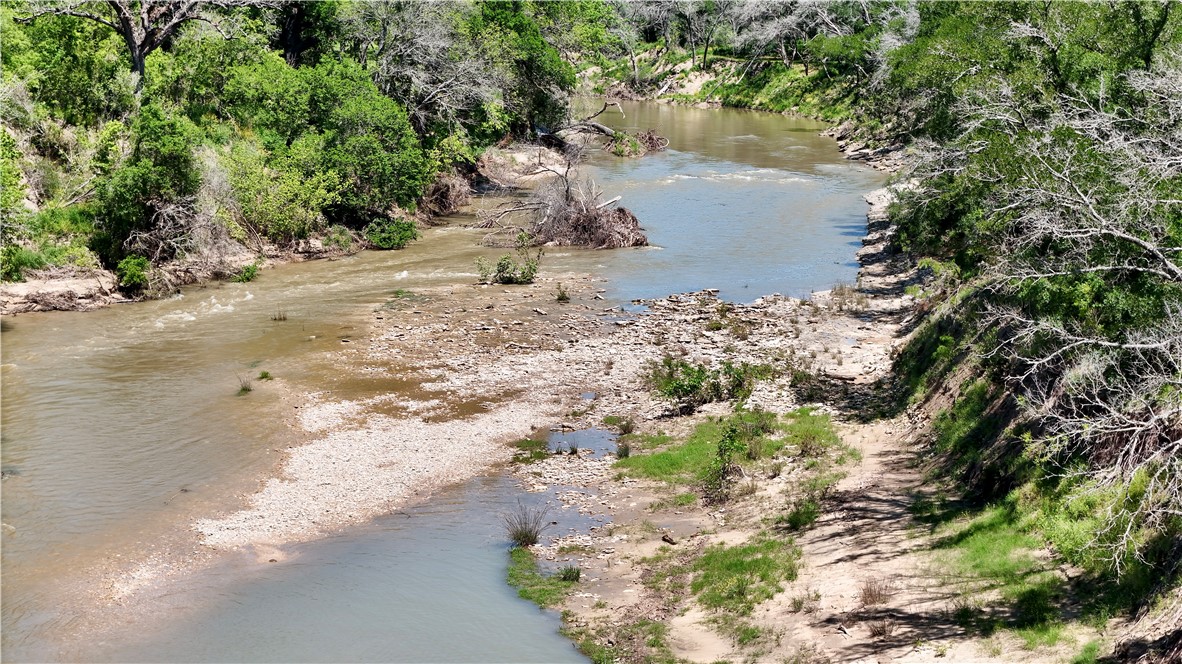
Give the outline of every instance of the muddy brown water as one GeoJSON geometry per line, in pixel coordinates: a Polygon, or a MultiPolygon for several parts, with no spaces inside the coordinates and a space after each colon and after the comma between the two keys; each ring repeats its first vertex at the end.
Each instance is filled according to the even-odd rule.
{"type": "MultiPolygon", "coordinates": [[[[475,245],[481,233],[463,226],[471,218],[462,215],[401,252],[375,252],[266,270],[257,282],[191,288],[175,299],[119,306],[91,313],[30,314],[3,321],[2,372],[2,654],[5,661],[581,661],[556,630],[556,618],[520,601],[503,583],[505,544],[496,514],[518,496],[505,478],[485,477],[441,495],[428,504],[327,540],[300,545],[281,564],[259,567],[257,560],[227,556],[194,578],[184,579],[150,616],[116,626],[82,646],[70,641],[81,609],[102,593],[93,580],[148,552],[172,555],[167,542],[185,538],[193,519],[236,507],[274,469],[283,449],[300,441],[290,423],[301,393],[320,390],[329,398],[359,398],[419,388],[397,376],[342,377],[330,353],[364,331],[369,314],[409,289],[455,285],[457,299],[470,295],[476,257],[500,253],[475,245]],[[253,392],[238,397],[239,380],[265,371],[278,378],[282,386],[255,380],[253,392]]],[[[703,288],[720,288],[722,296],[743,302],[771,292],[800,295],[855,278],[854,252],[865,225],[862,194],[882,184],[882,175],[842,160],[832,141],[815,135],[821,126],[808,121],[743,111],[703,110],[652,104],[625,104],[623,118],[613,110],[598,119],[618,128],[655,128],[671,139],[670,151],[635,161],[597,154],[587,172],[640,217],[654,248],[603,252],[551,249],[542,269],[593,273],[606,279],[608,304],[703,288]]]]}

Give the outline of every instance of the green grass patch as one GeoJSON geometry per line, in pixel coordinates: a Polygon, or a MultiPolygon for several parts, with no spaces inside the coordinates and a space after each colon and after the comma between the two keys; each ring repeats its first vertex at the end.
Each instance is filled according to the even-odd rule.
{"type": "Polygon", "coordinates": [[[1042,541],[1022,528],[1015,505],[1011,502],[989,507],[970,518],[957,520],[939,529],[936,549],[948,552],[945,562],[951,574],[963,583],[966,595],[991,598],[999,611],[992,617],[966,607],[962,622],[971,622],[979,631],[987,636],[998,626],[1010,628],[1028,649],[1054,645],[1062,638],[1063,626],[1061,607],[1066,590],[1064,582],[1051,567],[1032,554],[1042,546],[1042,541]]]}
{"type": "Polygon", "coordinates": [[[534,603],[541,607],[550,607],[562,602],[573,587],[577,584],[577,580],[565,580],[558,575],[545,575],[540,571],[536,558],[528,549],[514,547],[510,552],[510,562],[507,574],[507,580],[510,586],[517,588],[519,597],[534,603]]]}
{"type": "MultiPolygon", "coordinates": [[[[651,449],[648,445],[633,446],[630,456],[616,462],[616,467],[620,468],[632,476],[658,480],[676,484],[687,484],[696,481],[715,454],[718,440],[722,432],[722,425],[715,421],[708,421],[699,425],[685,441],[679,444],[669,445],[657,452],[637,454],[646,448],[651,449]]],[[[648,438],[647,443],[657,443],[650,437],[639,436],[635,438],[642,439],[648,438]]],[[[669,437],[661,437],[667,442],[669,437]]]]}
{"type": "Polygon", "coordinates": [[[632,445],[630,455],[615,464],[632,476],[660,480],[675,484],[689,484],[701,481],[717,454],[719,442],[727,430],[733,430],[743,454],[736,455],[750,461],[775,455],[784,447],[786,438],[771,435],[784,430],[774,414],[759,410],[742,410],[727,418],[710,419],[699,424],[683,443],[669,445],[669,436],[621,436],[620,441],[632,445]]]}
{"type": "Polygon", "coordinates": [[[770,598],[783,589],[783,582],[795,580],[798,571],[799,549],[790,541],[763,534],[743,544],[729,547],[721,544],[708,547],[692,566],[694,577],[689,588],[704,607],[737,615],[749,615],[756,605],[770,598]]]}
{"type": "MultiPolygon", "coordinates": [[[[730,637],[736,646],[747,649],[761,647],[761,651],[768,646],[773,645],[777,640],[775,632],[771,629],[754,625],[739,617],[728,614],[722,614],[713,617],[710,621],[720,633],[730,637]]],[[[752,657],[758,657],[756,653],[751,653],[752,657]]]]}
{"type": "Polygon", "coordinates": [[[1094,664],[1098,661],[1101,645],[1099,641],[1091,641],[1085,645],[1077,655],[1070,660],[1070,664],[1094,664]]]}
{"type": "Polygon", "coordinates": [[[841,445],[842,441],[835,430],[829,414],[817,413],[812,408],[802,408],[787,415],[789,420],[785,428],[785,441],[796,449],[799,455],[805,457],[820,457],[830,450],[841,445]]]}
{"type": "Polygon", "coordinates": [[[550,456],[548,442],[544,439],[541,440],[529,438],[523,438],[512,443],[512,446],[518,450],[514,453],[513,460],[519,463],[532,463],[550,456]]]}
{"type": "Polygon", "coordinates": [[[697,494],[690,492],[683,492],[670,497],[655,501],[649,505],[648,510],[653,512],[662,510],[689,506],[695,504],[698,500],[697,494]]]}

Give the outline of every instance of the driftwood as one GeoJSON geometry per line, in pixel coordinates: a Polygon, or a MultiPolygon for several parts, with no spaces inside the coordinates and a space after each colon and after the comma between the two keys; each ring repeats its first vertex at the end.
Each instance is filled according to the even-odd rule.
{"type": "Polygon", "coordinates": [[[538,187],[526,200],[507,203],[494,210],[479,212],[477,227],[492,229],[484,240],[485,244],[496,246],[512,246],[519,233],[525,231],[536,245],[561,246],[580,246],[598,249],[644,246],[648,243],[635,215],[625,208],[615,206],[621,197],[617,197],[605,202],[599,202],[600,192],[593,182],[575,181],[571,175],[572,165],[568,164],[565,171],[546,169],[556,176],[538,187]],[[509,223],[524,216],[529,221],[525,227],[509,223]]]}
{"type": "Polygon", "coordinates": [[[454,174],[444,174],[439,176],[428,187],[422,199],[423,206],[431,215],[438,216],[446,215],[456,211],[469,203],[471,199],[471,187],[466,179],[454,174]]]}
{"type": "Polygon", "coordinates": [[[662,151],[668,147],[669,141],[651,129],[633,134],[615,130],[593,120],[612,106],[616,107],[624,118],[622,107],[618,101],[605,101],[602,108],[593,114],[582,119],[554,130],[544,135],[543,140],[553,144],[560,149],[565,149],[569,144],[563,133],[599,135],[608,138],[603,148],[620,156],[642,156],[650,152],[662,151]]]}

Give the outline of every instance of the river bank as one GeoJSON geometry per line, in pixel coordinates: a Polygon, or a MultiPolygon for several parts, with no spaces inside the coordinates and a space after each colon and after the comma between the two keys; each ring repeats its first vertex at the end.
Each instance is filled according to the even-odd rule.
{"type": "MultiPolygon", "coordinates": [[[[818,292],[810,303],[771,296],[735,308],[727,315],[745,331],[738,339],[731,328],[718,330],[719,307],[706,292],[647,302],[650,313],[628,329],[633,347],[657,347],[690,360],[783,363],[787,357],[793,368],[755,388],[743,412],[767,411],[787,424],[785,442],[801,412],[821,412],[834,421],[834,453],[817,455],[774,438],[761,444],[784,447],[769,459],[748,461],[729,501],[709,502],[697,481],[648,479],[611,456],[557,454],[541,463],[518,466],[515,472],[525,490],[549,494],[551,502],[603,523],[585,532],[557,535],[531,549],[551,566],[572,565],[582,569],[582,580],[560,605],[567,634],[595,661],[942,661],[1059,661],[1103,635],[1094,625],[1072,624],[1045,645],[1017,632],[981,634],[965,627],[964,582],[950,576],[937,532],[924,526],[915,507],[937,499],[942,489],[925,479],[922,442],[929,433],[932,419],[951,399],[939,397],[879,420],[881,383],[890,380],[891,361],[923,313],[907,288],[924,280],[905,257],[891,253],[886,210],[892,196],[886,189],[866,196],[871,208],[858,285],[852,293],[818,292]],[[823,485],[808,516],[802,516],[803,487],[823,485]],[[764,554],[770,541],[786,547],[786,559],[764,554]],[[797,382],[802,367],[828,386],[797,382]],[[712,575],[735,574],[719,588],[712,575]]],[[[625,440],[645,455],[666,455],[671,462],[683,441],[732,416],[729,404],[710,404],[693,416],[677,416],[650,403],[628,405],[593,401],[579,426],[627,421],[625,440]]]]}
{"type": "MultiPolygon", "coordinates": [[[[142,292],[129,292],[122,288],[115,272],[99,268],[53,268],[38,272],[22,281],[0,283],[0,316],[10,317],[29,312],[65,311],[84,312],[142,300],[149,296],[142,292]]],[[[255,251],[236,244],[213,261],[199,256],[194,259],[181,257],[153,267],[171,287],[170,291],[157,294],[158,298],[171,297],[181,287],[207,284],[234,279],[246,268],[252,266],[257,271],[297,262],[338,259],[368,248],[369,244],[360,234],[348,237],[345,243],[323,234],[296,241],[285,247],[267,244],[255,251]]],[[[450,186],[454,180],[462,183],[470,190],[477,186],[483,191],[510,190],[530,186],[551,174],[547,169],[561,168],[562,156],[543,146],[516,144],[506,148],[489,148],[477,162],[470,181],[457,177],[443,178],[450,186]]],[[[422,228],[436,223],[435,216],[454,213],[456,203],[466,203],[470,198],[470,191],[452,193],[440,194],[444,201],[429,201],[422,212],[410,216],[422,228]]]]}
{"type": "MultiPolygon", "coordinates": [[[[513,451],[503,444],[557,426],[584,427],[609,412],[662,414],[667,405],[647,393],[642,376],[644,364],[696,340],[694,305],[715,311],[719,304],[710,293],[683,296],[685,303],[669,310],[670,320],[620,309],[613,285],[593,276],[618,255],[553,250],[538,282],[529,286],[482,286],[474,283],[473,258],[490,253],[472,246],[474,233],[458,218],[452,227],[429,228],[430,239],[404,252],[375,252],[334,262],[333,279],[316,278],[317,266],[286,266],[273,280],[198,289],[177,300],[135,305],[149,344],[168,343],[175,327],[184,350],[138,378],[146,388],[161,376],[187,380],[192,334],[221,336],[220,328],[239,328],[222,372],[271,370],[274,381],[255,381],[255,393],[226,406],[248,418],[266,401],[270,428],[287,430],[287,444],[268,443],[259,483],[215,503],[241,503],[241,507],[202,510],[193,497],[212,498],[213,485],[188,494],[181,480],[163,493],[191,506],[178,523],[193,526],[186,535],[166,541],[134,540],[135,546],[76,573],[87,582],[72,590],[67,623],[53,632],[81,652],[89,638],[101,638],[111,624],[136,624],[183,589],[213,574],[229,559],[248,577],[262,574],[273,565],[296,564],[306,542],[331,540],[380,515],[423,504],[446,485],[495,470],[513,451]],[[316,354],[318,370],[300,383],[294,361],[271,365],[278,339],[316,354]],[[333,304],[331,320],[316,322],[311,301],[341,300],[341,286],[363,273],[367,280],[347,304],[333,304]],[[595,393],[594,412],[587,412],[586,394],[595,393]],[[559,302],[560,286],[571,301],[559,302]],[[438,253],[456,254],[441,262],[438,253]]],[[[774,189],[777,196],[817,196],[817,181],[835,179],[840,185],[822,191],[834,198],[849,190],[866,191],[833,154],[821,157],[822,167],[810,167],[811,156],[790,164],[787,174],[772,170],[774,160],[757,151],[724,170],[715,161],[698,167],[687,153],[673,153],[663,162],[624,162],[619,167],[661,165],[656,177],[675,198],[684,198],[676,183],[774,189]]],[[[823,217],[790,215],[817,226],[854,222],[856,194],[823,217]]],[[[846,255],[849,230],[803,238],[846,255]]],[[[657,261],[674,250],[654,248],[623,257],[638,263],[657,261]]],[[[718,250],[753,251],[740,233],[731,244],[714,236],[718,250]]],[[[31,472],[6,485],[6,492],[32,484],[43,476],[31,472]]],[[[58,318],[36,315],[13,323],[23,330],[58,318]]],[[[721,343],[712,352],[728,355],[744,344],[738,338],[735,350],[721,343]]],[[[844,266],[819,266],[822,275],[841,274],[844,266]]],[[[735,281],[729,297],[745,295],[743,282],[735,281]]],[[[698,136],[706,114],[691,113],[698,136]]],[[[849,277],[821,277],[803,289],[849,277]]],[[[525,172],[536,170],[532,155],[518,166],[525,172]]],[[[782,233],[795,218],[772,220],[782,233]]],[[[832,149],[812,132],[803,140],[832,149]]],[[[76,353],[94,344],[86,331],[76,353]]],[[[734,206],[709,218],[732,219],[734,206]]],[[[103,339],[100,345],[118,350],[124,343],[103,339]]],[[[118,318],[108,311],[86,321],[118,318]]],[[[694,232],[711,233],[713,227],[693,226],[694,232]]],[[[138,343],[130,348],[137,354],[149,349],[138,343]]],[[[160,439],[171,440],[176,432],[160,432],[160,439]]]]}

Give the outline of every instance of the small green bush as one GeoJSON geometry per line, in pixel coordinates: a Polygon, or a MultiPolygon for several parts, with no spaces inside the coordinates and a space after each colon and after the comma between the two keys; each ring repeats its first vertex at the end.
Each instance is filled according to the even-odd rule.
{"type": "Polygon", "coordinates": [[[232,279],[233,282],[244,283],[251,282],[257,278],[259,271],[259,264],[256,262],[243,266],[241,269],[232,279]]]}
{"type": "Polygon", "coordinates": [[[716,453],[705,473],[703,484],[703,495],[708,502],[717,503],[725,502],[729,498],[734,478],[740,469],[734,459],[735,455],[745,453],[746,445],[740,437],[739,428],[731,422],[726,427],[718,444],[716,453]]]}
{"type": "Polygon", "coordinates": [[[412,241],[417,240],[420,235],[414,222],[402,219],[394,219],[382,218],[371,221],[363,230],[363,235],[376,248],[385,250],[400,249],[405,247],[412,241]]]}
{"type": "Polygon", "coordinates": [[[482,283],[515,284],[529,284],[534,282],[540,266],[540,261],[544,253],[540,247],[535,250],[531,251],[533,239],[530,235],[523,231],[516,236],[515,245],[516,260],[511,254],[505,254],[500,257],[494,267],[483,257],[477,257],[476,264],[482,283]]]}
{"type": "Polygon", "coordinates": [[[148,274],[151,268],[151,263],[146,257],[133,255],[122,259],[115,269],[121,286],[130,290],[141,290],[149,284],[148,274]]]}
{"type": "Polygon", "coordinates": [[[9,245],[4,247],[0,256],[2,280],[7,282],[24,280],[24,270],[31,269],[39,269],[46,266],[46,261],[42,255],[17,245],[9,245]]]}
{"type": "Polygon", "coordinates": [[[691,411],[706,403],[734,399],[742,402],[750,396],[758,380],[769,377],[772,373],[770,367],[745,363],[735,364],[726,361],[718,369],[710,369],[704,364],[692,363],[666,355],[660,362],[649,363],[647,379],[648,386],[662,396],[678,403],[682,409],[691,411]]]}
{"type": "Polygon", "coordinates": [[[820,504],[814,498],[810,497],[797,503],[785,514],[777,518],[777,524],[790,530],[800,530],[809,526],[816,522],[820,515],[820,504]]]}

